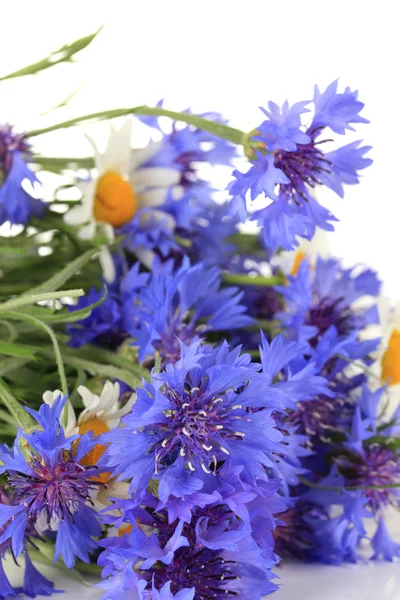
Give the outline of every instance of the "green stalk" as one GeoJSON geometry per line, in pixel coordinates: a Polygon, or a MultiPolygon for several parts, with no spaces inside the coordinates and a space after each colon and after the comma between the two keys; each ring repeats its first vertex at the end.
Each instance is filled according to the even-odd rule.
{"type": "Polygon", "coordinates": [[[75,118],[39,129],[33,130],[26,134],[30,138],[54,131],[71,127],[86,121],[95,120],[110,119],[125,116],[132,114],[151,116],[164,116],[180,122],[184,122],[197,128],[208,132],[237,145],[242,145],[245,138],[246,134],[242,131],[224,124],[209,120],[199,116],[188,113],[172,111],[159,107],[155,107],[139,106],[139,107],[115,109],[93,113],[75,118]]]}
{"type": "Polygon", "coordinates": [[[28,432],[32,431],[36,427],[32,418],[24,409],[19,402],[12,393],[10,389],[4,380],[0,377],[0,398],[9,411],[13,417],[16,423],[24,432],[28,432]]]}
{"type": "Polygon", "coordinates": [[[252,277],[245,274],[238,274],[224,273],[222,276],[225,283],[236,285],[253,286],[267,287],[271,287],[277,285],[282,285],[284,281],[283,275],[275,275],[267,278],[262,276],[256,276],[252,277]]]}
{"type": "Polygon", "coordinates": [[[60,380],[61,388],[63,395],[68,395],[68,388],[63,361],[57,338],[53,330],[44,322],[28,314],[16,312],[8,312],[3,315],[11,320],[23,321],[33,325],[38,328],[44,330],[50,338],[52,342],[60,380]]]}
{"type": "Polygon", "coordinates": [[[19,297],[0,304],[0,313],[4,313],[21,307],[35,304],[42,301],[48,301],[68,297],[79,297],[85,294],[82,289],[75,289],[73,290],[69,290],[52,292],[48,292],[36,294],[19,296],[19,297]]]}
{"type": "Polygon", "coordinates": [[[328,491],[338,492],[347,491],[367,490],[374,489],[389,489],[400,488],[400,483],[387,484],[369,485],[347,486],[327,486],[309,481],[301,476],[298,476],[299,481],[303,484],[310,488],[328,491]]]}

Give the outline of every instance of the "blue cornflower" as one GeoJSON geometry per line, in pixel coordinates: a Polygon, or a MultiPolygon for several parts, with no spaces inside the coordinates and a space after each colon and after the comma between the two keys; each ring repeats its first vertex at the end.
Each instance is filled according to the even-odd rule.
{"type": "Polygon", "coordinates": [[[174,362],[180,357],[180,340],[188,343],[195,334],[239,328],[250,324],[253,320],[246,314],[246,309],[240,302],[243,294],[233,287],[222,288],[220,270],[215,267],[207,267],[201,263],[191,266],[188,259],[184,258],[182,266],[175,271],[171,261],[162,265],[156,261],[150,279],[143,282],[141,286],[137,278],[138,269],[136,265],[122,283],[124,327],[134,339],[139,349],[139,359],[142,360],[148,355],[158,351],[164,363],[174,362]]]}
{"type": "MultiPolygon", "coordinates": [[[[335,491],[320,489],[312,489],[303,494],[303,499],[316,507],[320,507],[320,512],[314,508],[308,516],[307,520],[312,532],[312,548],[309,557],[321,562],[337,564],[344,562],[356,562],[360,557],[359,549],[361,541],[367,537],[364,520],[373,516],[366,507],[368,501],[361,490],[351,491],[335,491]],[[337,511],[340,506],[342,511],[337,511]]],[[[346,484],[343,477],[339,475],[334,467],[327,477],[319,480],[318,484],[322,487],[335,487],[339,490],[346,484]]]]}
{"type": "MultiPolygon", "coordinates": [[[[273,460],[267,457],[267,452],[279,451],[281,436],[275,429],[275,422],[271,415],[272,409],[279,409],[284,405],[285,395],[266,386],[262,387],[261,377],[257,372],[259,365],[251,363],[250,355],[240,356],[240,347],[231,351],[226,343],[214,349],[195,339],[187,346],[180,341],[181,359],[174,364],[168,364],[165,371],[152,375],[151,383],[143,383],[143,389],[137,389],[138,399],[130,414],[123,419],[124,428],[110,433],[107,437],[109,444],[103,458],[106,466],[122,479],[131,478],[131,491],[140,494],[152,477],[157,476],[160,480],[160,485],[168,486],[171,479],[167,476],[177,461],[194,473],[202,470],[207,473],[216,472],[220,461],[245,466],[247,478],[265,477],[264,467],[270,465],[273,460]],[[247,411],[247,407],[270,409],[251,414],[247,411]]],[[[176,496],[176,484],[171,492],[176,496]]]]}
{"type": "MultiPolygon", "coordinates": [[[[217,501],[205,508],[194,507],[190,522],[170,522],[164,509],[159,509],[148,494],[142,506],[124,513],[124,521],[132,525],[131,531],[121,537],[108,539],[100,543],[107,548],[99,559],[99,563],[105,567],[103,576],[118,574],[122,560],[131,572],[134,564],[138,575],[154,587],[161,588],[170,582],[171,592],[176,594],[193,589],[195,598],[212,597],[219,600],[229,595],[248,600],[260,600],[261,596],[276,589],[276,585],[271,583],[272,575],[270,568],[278,561],[272,549],[273,540],[270,534],[267,551],[254,539],[249,512],[243,523],[225,503],[217,501]],[[149,530],[149,526],[158,533],[150,536],[141,529],[149,530]]],[[[264,530],[269,527],[269,534],[275,523],[271,511],[272,505],[266,497],[263,503],[268,507],[264,513],[264,530]]],[[[248,500],[237,495],[237,501],[248,502],[255,496],[241,492],[248,500]]],[[[252,508],[256,519],[260,516],[261,504],[252,508]]],[[[282,503],[276,502],[276,508],[282,509],[282,503]]]]}
{"type": "Polygon", "coordinates": [[[379,520],[377,529],[371,543],[374,551],[373,559],[378,559],[382,558],[387,561],[393,561],[393,557],[400,557],[400,544],[393,541],[390,535],[384,518],[382,516],[379,520]]]}
{"type": "MultiPolygon", "coordinates": [[[[16,596],[22,592],[32,598],[38,595],[49,596],[56,592],[53,583],[46,579],[36,568],[33,564],[29,556],[29,546],[34,547],[34,540],[39,537],[33,526],[27,527],[24,535],[23,552],[25,565],[24,578],[22,587],[14,588],[10,583],[4,571],[3,565],[3,561],[12,551],[10,539],[5,538],[5,532],[8,525],[6,521],[5,523],[0,525],[0,599],[7,598],[11,596],[16,596]]],[[[12,501],[9,495],[5,491],[0,488],[0,506],[11,507],[12,501]]]]}
{"type": "MultiPolygon", "coordinates": [[[[89,316],[73,324],[67,326],[67,332],[70,336],[69,345],[76,348],[91,343],[99,345],[103,345],[109,348],[115,348],[119,346],[127,335],[123,329],[120,296],[118,292],[118,285],[112,284],[107,286],[107,296],[104,301],[92,310],[89,316]]],[[[103,290],[92,287],[86,295],[78,299],[78,302],[72,307],[70,307],[71,312],[83,309],[99,302],[104,294],[103,290]]]]}
{"type": "MultiPolygon", "coordinates": [[[[196,198],[197,187],[201,187],[205,182],[200,179],[198,173],[199,167],[203,162],[212,165],[230,165],[232,160],[236,153],[235,147],[228,142],[203,130],[189,126],[178,127],[176,123],[172,123],[172,130],[169,134],[163,133],[158,122],[152,121],[150,125],[158,129],[163,135],[158,152],[143,166],[154,167],[166,167],[180,172],[180,184],[184,189],[189,189],[196,198]]],[[[204,113],[201,117],[220,123],[226,123],[219,113],[204,113]]]]}
{"type": "Polygon", "coordinates": [[[114,562],[114,570],[111,576],[96,586],[106,590],[100,600],[118,600],[124,597],[131,598],[135,600],[193,600],[195,591],[194,588],[190,589],[183,589],[175,595],[171,592],[171,581],[166,582],[158,591],[153,584],[151,590],[145,590],[147,583],[146,579],[139,578],[133,568],[132,562],[125,563],[123,560],[114,562]]]}
{"type": "MultiPolygon", "coordinates": [[[[162,210],[155,208],[144,208],[139,211],[131,221],[121,227],[118,232],[126,235],[123,244],[141,258],[151,252],[166,258],[174,252],[182,250],[175,238],[176,221],[165,209],[165,205],[162,210]]],[[[150,260],[142,262],[152,262],[150,260]]]]}
{"type": "Polygon", "coordinates": [[[11,452],[0,450],[1,473],[7,472],[7,477],[11,492],[12,505],[0,504],[0,526],[4,528],[0,543],[10,540],[13,554],[16,558],[23,552],[26,532],[34,528],[38,531],[56,531],[55,553],[54,560],[62,556],[67,567],[72,568],[76,557],[89,563],[89,553],[97,547],[93,538],[98,537],[101,531],[96,512],[92,507],[91,495],[99,486],[98,478],[99,470],[96,465],[84,465],[84,459],[96,444],[91,434],[66,436],[60,424],[61,414],[67,400],[60,395],[51,408],[46,404],[41,405],[39,412],[27,409],[41,427],[30,434],[18,433],[11,452]],[[20,446],[22,442],[30,447],[29,452],[22,453],[20,446]]]}
{"type": "Polygon", "coordinates": [[[322,335],[333,325],[336,329],[341,341],[354,331],[358,332],[369,325],[378,323],[378,312],[375,304],[367,308],[356,308],[355,303],[361,299],[367,299],[379,295],[380,283],[375,272],[369,269],[361,271],[357,268],[344,269],[339,260],[318,258],[314,269],[310,268],[309,260],[303,261],[299,268],[297,275],[287,277],[288,282],[287,286],[280,286],[275,288],[283,297],[285,304],[285,310],[277,314],[278,319],[289,337],[302,340],[307,340],[310,347],[315,348],[322,335]]]}
{"type": "Polygon", "coordinates": [[[359,180],[358,172],[372,164],[371,159],[363,157],[370,147],[359,147],[360,142],[355,142],[328,153],[322,151],[322,144],[332,140],[320,139],[321,134],[328,126],[334,133],[344,134],[347,129],[353,129],[351,124],[369,122],[359,114],[364,105],[357,98],[357,92],[351,92],[348,87],[343,94],[337,92],[338,81],[334,81],[322,94],[316,86],[314,97],[314,116],[309,127],[304,131],[301,125],[300,115],[307,111],[308,102],[298,102],[290,108],[286,100],[281,110],[275,103],[269,103],[269,110],[261,109],[268,118],[258,126],[255,138],[259,143],[260,150],[255,152],[255,160],[247,173],[234,172],[234,179],[229,186],[232,201],[231,212],[243,220],[247,215],[247,199],[254,200],[262,193],[273,203],[252,215],[264,228],[263,232],[266,246],[271,251],[275,251],[280,247],[290,249],[298,245],[298,237],[312,238],[317,227],[333,231],[332,221],[337,219],[313,198],[312,191],[316,186],[325,185],[343,197],[343,184],[356,184],[359,180]]]}
{"type": "MultiPolygon", "coordinates": [[[[143,383],[143,389],[137,389],[138,398],[130,414],[122,419],[125,427],[107,434],[108,447],[103,457],[103,465],[121,479],[131,479],[131,493],[140,496],[152,477],[157,477],[165,499],[170,495],[183,497],[197,491],[176,477],[175,466],[197,475],[202,471],[208,474],[217,472],[222,462],[230,466],[241,466],[249,484],[254,484],[255,479],[267,479],[265,468],[273,470],[278,457],[286,454],[282,434],[277,431],[274,416],[288,407],[295,407],[296,400],[325,389],[324,379],[313,375],[311,366],[281,382],[274,382],[275,376],[299,350],[296,344],[289,344],[280,338],[264,349],[263,363],[264,371],[259,374],[260,365],[252,363],[249,355],[240,355],[240,347],[231,350],[226,342],[214,349],[195,338],[187,346],[180,341],[181,357],[175,364],[168,364],[163,372],[153,373],[150,383],[143,383]]],[[[287,450],[290,461],[290,445],[287,450]]]]}
{"type": "Polygon", "coordinates": [[[12,224],[19,224],[26,225],[31,216],[39,216],[43,213],[45,206],[41,201],[31,196],[24,188],[22,184],[27,181],[33,186],[39,182],[34,172],[30,170],[26,163],[30,158],[30,146],[26,139],[25,134],[16,134],[9,125],[0,125],[0,132],[0,225],[8,221],[12,224]]]}

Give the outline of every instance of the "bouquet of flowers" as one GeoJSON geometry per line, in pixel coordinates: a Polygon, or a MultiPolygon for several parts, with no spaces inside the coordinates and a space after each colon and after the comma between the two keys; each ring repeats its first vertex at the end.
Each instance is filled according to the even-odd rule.
{"type": "MultiPolygon", "coordinates": [[[[48,563],[83,576],[98,575],[104,599],[257,600],[277,589],[276,565],[287,557],[329,563],[399,557],[400,547],[391,537],[388,511],[400,504],[400,412],[395,408],[400,377],[400,326],[396,312],[380,294],[380,281],[374,270],[358,265],[347,269],[321,243],[320,231],[333,231],[336,218],[317,199],[318,189],[325,185],[342,198],[345,186],[359,183],[360,172],[372,163],[361,141],[340,145],[340,136],[367,120],[357,93],[334,82],[322,91],[316,85],[312,99],[280,106],[270,101],[250,133],[233,128],[219,113],[174,112],[162,105],[122,108],[84,116],[21,133],[8,124],[0,125],[0,597],[52,595],[55,585],[41,574],[39,563],[48,563]],[[88,158],[43,156],[34,149],[35,138],[82,125],[94,150],[88,158]],[[101,152],[91,132],[91,123],[111,119],[107,148],[101,152]],[[225,190],[215,190],[210,173],[215,165],[230,169],[225,190]],[[24,583],[14,588],[5,572],[11,558],[20,565],[24,583]],[[137,149],[132,134],[133,123],[145,132],[149,144],[137,149]],[[45,172],[60,180],[55,190],[44,189],[45,172]]],[[[30,76],[71,58],[94,38],[89,35],[39,62],[2,78],[30,76]]]]}

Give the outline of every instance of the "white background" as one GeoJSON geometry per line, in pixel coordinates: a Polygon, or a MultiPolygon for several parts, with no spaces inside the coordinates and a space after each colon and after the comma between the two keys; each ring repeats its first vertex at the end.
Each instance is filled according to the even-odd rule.
{"type": "MultiPolygon", "coordinates": [[[[60,109],[43,118],[41,122],[55,121],[105,108],[132,106],[142,103],[154,104],[159,98],[165,98],[165,106],[177,110],[190,106],[195,111],[216,110],[223,112],[238,127],[251,130],[261,118],[257,107],[271,99],[281,102],[287,97],[291,102],[312,97],[314,82],[323,88],[338,76],[343,86],[359,89],[361,98],[366,104],[364,114],[372,123],[361,128],[358,135],[348,140],[363,138],[374,147],[371,155],[375,163],[363,174],[361,186],[348,187],[344,201],[325,190],[319,197],[341,220],[330,239],[333,252],[345,258],[346,263],[364,262],[379,270],[387,293],[400,298],[399,259],[400,202],[399,185],[400,170],[399,149],[399,59],[400,54],[398,4],[395,0],[336,0],[332,2],[317,0],[192,0],[103,1],[95,0],[71,0],[67,2],[14,0],[2,6],[2,32],[0,38],[0,73],[5,73],[45,56],[65,43],[91,32],[106,21],[106,26],[91,47],[79,56],[77,64],[57,67],[39,76],[1,83],[1,121],[15,122],[20,127],[39,126],[37,116],[61,101],[81,84],[68,109],[60,109]]],[[[44,151],[56,154],[88,154],[90,150],[81,132],[56,133],[38,142],[44,151]]]]}

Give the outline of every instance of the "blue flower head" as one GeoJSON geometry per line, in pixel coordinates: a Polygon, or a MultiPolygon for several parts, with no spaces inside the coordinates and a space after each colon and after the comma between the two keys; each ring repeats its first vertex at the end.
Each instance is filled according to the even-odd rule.
{"type": "Polygon", "coordinates": [[[197,483],[180,477],[178,472],[185,469],[185,474],[198,479],[200,474],[215,475],[223,464],[232,467],[240,466],[248,483],[253,485],[256,479],[263,480],[267,478],[265,469],[275,469],[277,454],[287,456],[291,461],[292,446],[285,450],[282,434],[276,430],[275,414],[296,406],[295,401],[307,395],[326,389],[323,378],[314,375],[309,368],[287,377],[285,382],[274,382],[275,376],[300,349],[294,344],[286,343],[281,339],[275,340],[270,348],[266,346],[263,357],[264,372],[259,373],[260,365],[252,363],[249,355],[240,355],[240,347],[231,350],[226,343],[216,348],[201,344],[200,340],[194,338],[187,346],[180,341],[181,357],[175,364],[168,364],[163,372],[152,374],[151,383],[143,383],[143,389],[137,389],[138,399],[130,414],[123,418],[124,428],[107,434],[108,445],[101,464],[106,470],[112,468],[116,477],[132,480],[130,487],[132,495],[140,497],[151,478],[158,479],[163,501],[167,501],[170,495],[182,498],[197,491],[197,483]]]}
{"type": "MultiPolygon", "coordinates": [[[[123,521],[133,525],[131,532],[120,537],[108,539],[100,542],[106,549],[98,561],[104,568],[103,576],[111,575],[111,581],[120,575],[121,558],[130,571],[121,577],[128,581],[138,575],[147,582],[143,597],[151,589],[167,590],[170,594],[166,598],[212,597],[219,600],[233,594],[240,599],[260,600],[261,595],[274,591],[277,587],[270,581],[273,577],[270,568],[278,561],[273,551],[271,530],[274,526],[274,511],[284,510],[278,498],[274,503],[277,487],[272,486],[258,504],[254,504],[257,494],[234,488],[238,474],[231,481],[231,491],[227,482],[221,490],[225,497],[217,497],[205,506],[195,505],[188,521],[171,521],[163,508],[159,507],[155,498],[147,494],[141,505],[125,511],[123,521]],[[244,522],[236,514],[238,503],[250,507],[243,515],[244,522]],[[147,532],[152,529],[158,534],[144,533],[138,523],[144,526],[147,532]],[[263,520],[263,528],[257,527],[259,521],[263,520]],[[136,573],[132,573],[134,564],[136,573]]],[[[215,478],[211,478],[214,489],[221,483],[215,478]]],[[[107,579],[101,586],[109,586],[107,579]]]]}
{"type": "MultiPolygon", "coordinates": [[[[351,269],[344,269],[339,261],[332,258],[328,259],[318,258],[315,269],[311,269],[308,261],[303,261],[296,276],[288,276],[288,285],[275,288],[282,294],[285,304],[285,310],[277,315],[288,336],[296,339],[307,340],[311,347],[316,347],[322,335],[326,333],[331,326],[335,327],[340,340],[344,340],[351,332],[358,332],[370,325],[378,322],[378,312],[375,304],[371,304],[369,308],[356,308],[355,304],[357,300],[372,298],[379,294],[380,283],[375,272],[369,269],[361,271],[357,268],[351,269]]],[[[356,352],[358,348],[350,348],[356,352]]],[[[349,355],[350,345],[347,349],[349,355]]]]}
{"type": "Polygon", "coordinates": [[[8,221],[12,224],[19,224],[26,225],[31,216],[41,216],[44,210],[45,206],[41,201],[33,197],[27,192],[23,186],[23,182],[28,182],[32,185],[39,182],[36,175],[29,169],[19,152],[16,149],[13,153],[11,165],[9,170],[5,175],[5,179],[0,189],[0,225],[8,221]]]}
{"type": "MultiPolygon", "coordinates": [[[[67,331],[70,336],[69,345],[76,348],[89,343],[100,345],[104,345],[109,348],[114,348],[119,346],[127,335],[123,332],[120,298],[117,292],[117,286],[111,285],[107,285],[107,297],[102,303],[91,311],[89,316],[73,324],[67,326],[67,331]]],[[[72,312],[86,308],[100,301],[104,294],[103,290],[92,287],[86,295],[80,298],[76,304],[70,309],[72,312]]]]}
{"type": "Polygon", "coordinates": [[[85,458],[96,443],[91,434],[66,436],[60,425],[61,412],[67,399],[59,397],[52,407],[43,404],[38,412],[29,410],[41,428],[29,434],[19,433],[11,451],[0,450],[1,473],[6,472],[11,492],[11,505],[0,504],[0,527],[4,528],[0,544],[9,540],[15,558],[24,551],[26,534],[34,529],[38,531],[56,531],[55,560],[62,556],[66,565],[71,568],[74,564],[76,556],[88,563],[90,553],[97,547],[92,538],[99,536],[101,531],[95,511],[92,507],[90,495],[99,485],[98,477],[99,471],[97,465],[85,465],[85,458]],[[30,452],[22,454],[20,447],[21,442],[29,444],[30,452]]]}
{"type": "Polygon", "coordinates": [[[174,271],[172,261],[162,264],[155,262],[150,279],[141,285],[137,277],[138,269],[135,265],[122,284],[124,326],[139,348],[139,359],[143,360],[148,354],[153,354],[155,350],[159,352],[164,363],[177,361],[180,354],[180,340],[188,343],[194,335],[214,331],[228,330],[245,326],[253,322],[246,313],[246,309],[240,302],[243,295],[235,287],[222,288],[220,272],[217,267],[206,267],[202,262],[190,267],[189,259],[185,258],[181,267],[174,271]]]}
{"type": "MultiPolygon", "coordinates": [[[[38,538],[38,534],[33,525],[28,525],[24,532],[23,551],[25,566],[23,582],[22,587],[14,588],[9,581],[3,567],[3,561],[8,554],[12,554],[12,547],[10,539],[6,534],[6,530],[8,526],[7,520],[1,519],[0,530],[0,598],[16,597],[21,592],[32,598],[38,595],[49,596],[58,591],[54,589],[53,583],[46,579],[36,568],[31,561],[29,554],[30,547],[34,546],[34,540],[38,538]]],[[[8,493],[0,488],[0,507],[2,506],[6,516],[8,511],[9,519],[13,519],[14,510],[12,504],[12,500],[8,493]]]]}
{"type": "Polygon", "coordinates": [[[323,143],[331,140],[319,138],[327,127],[337,134],[344,134],[347,129],[353,129],[351,124],[369,122],[359,114],[364,105],[357,99],[357,93],[346,89],[344,93],[337,93],[337,80],[321,94],[316,86],[314,98],[314,116],[308,128],[304,132],[300,118],[308,102],[298,102],[290,108],[286,100],[281,110],[275,103],[269,103],[269,110],[261,109],[267,118],[257,129],[256,139],[262,147],[254,155],[255,160],[247,173],[234,172],[234,179],[229,186],[233,204],[231,212],[243,220],[247,212],[247,201],[256,199],[261,193],[272,202],[254,216],[263,227],[266,247],[273,252],[279,248],[290,249],[298,245],[298,236],[311,240],[317,227],[333,230],[332,222],[337,219],[313,198],[313,189],[321,185],[327,186],[339,195],[343,197],[343,184],[356,184],[359,180],[359,171],[370,165],[372,161],[364,156],[371,147],[360,147],[360,142],[355,142],[328,153],[323,152],[323,143]]]}

